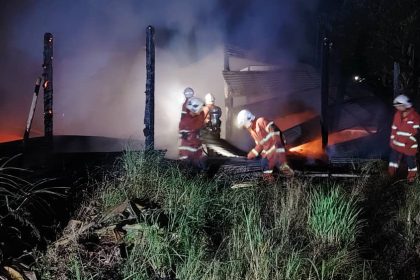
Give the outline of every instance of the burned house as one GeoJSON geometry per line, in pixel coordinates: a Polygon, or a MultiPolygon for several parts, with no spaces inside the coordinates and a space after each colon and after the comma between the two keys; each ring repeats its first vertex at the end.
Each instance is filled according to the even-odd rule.
{"type": "Polygon", "coordinates": [[[247,150],[255,144],[245,131],[235,128],[235,119],[238,112],[243,109],[248,109],[257,116],[262,116],[274,120],[276,124],[284,133],[290,155],[316,159],[340,160],[354,158],[380,158],[385,156],[387,152],[390,114],[385,103],[377,97],[359,81],[351,81],[346,88],[338,87],[334,78],[330,79],[327,90],[322,91],[322,75],[319,70],[309,64],[297,63],[282,65],[268,65],[263,63],[234,67],[232,61],[236,60],[246,61],[246,57],[243,52],[227,49],[225,53],[225,67],[223,75],[225,81],[226,121],[226,139],[234,145],[243,150],[247,150]],[[326,134],[321,127],[321,120],[325,120],[326,134]],[[323,140],[327,145],[323,150],[323,140]]]}

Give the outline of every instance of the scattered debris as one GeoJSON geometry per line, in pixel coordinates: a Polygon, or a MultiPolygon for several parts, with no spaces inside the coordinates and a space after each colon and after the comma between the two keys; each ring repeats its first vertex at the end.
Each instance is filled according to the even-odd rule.
{"type": "MultiPolygon", "coordinates": [[[[168,217],[164,214],[159,205],[147,200],[137,199],[127,200],[114,207],[102,213],[99,212],[99,205],[90,204],[82,208],[76,218],[69,221],[63,232],[62,236],[49,247],[48,251],[55,256],[59,255],[71,259],[75,255],[79,261],[88,263],[94,268],[106,277],[110,277],[107,273],[117,273],[116,266],[121,263],[122,259],[126,257],[131,245],[125,237],[131,234],[135,236],[139,233],[149,230],[151,227],[162,228],[168,223],[168,217]]],[[[54,266],[53,275],[60,275],[60,271],[67,271],[64,266],[66,262],[61,261],[54,266]]],[[[111,277],[107,279],[115,279],[111,277]]]]}
{"type": "Polygon", "coordinates": [[[4,266],[3,269],[6,275],[8,276],[0,276],[0,279],[3,280],[35,280],[39,279],[36,276],[35,272],[29,270],[29,267],[23,264],[18,264],[20,265],[12,266],[4,266]]]}

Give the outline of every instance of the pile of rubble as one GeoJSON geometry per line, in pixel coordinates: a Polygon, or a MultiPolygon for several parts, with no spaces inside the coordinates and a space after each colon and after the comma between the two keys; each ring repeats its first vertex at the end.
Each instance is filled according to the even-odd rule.
{"type": "Polygon", "coordinates": [[[79,218],[70,220],[64,230],[61,237],[48,247],[45,261],[50,271],[46,271],[48,275],[54,275],[53,279],[68,279],[65,273],[69,271],[68,264],[74,262],[75,255],[78,259],[79,263],[90,264],[84,269],[95,268],[92,272],[96,274],[100,271],[99,279],[118,279],[118,267],[126,256],[130,249],[132,244],[124,237],[131,234],[135,235],[140,234],[148,227],[152,227],[158,225],[162,227],[166,225],[168,220],[158,205],[145,200],[137,199],[129,201],[125,201],[117,206],[101,214],[98,205],[93,201],[88,205],[82,208],[77,216],[79,218]]]}

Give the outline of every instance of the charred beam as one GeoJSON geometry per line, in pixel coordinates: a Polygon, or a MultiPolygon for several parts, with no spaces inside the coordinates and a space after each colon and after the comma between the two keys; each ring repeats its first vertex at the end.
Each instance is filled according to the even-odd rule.
{"type": "Polygon", "coordinates": [[[44,34],[43,69],[43,75],[42,73],[44,84],[43,82],[44,96],[44,134],[47,140],[52,140],[53,132],[53,63],[52,65],[53,57],[53,35],[50,33],[46,33],[44,34]]]}
{"type": "Polygon", "coordinates": [[[322,51],[322,57],[321,80],[321,122],[322,144],[322,148],[325,149],[328,143],[328,135],[329,129],[328,125],[329,121],[328,109],[329,97],[329,61],[330,41],[328,37],[324,36],[323,40],[322,51]]]}
{"type": "Polygon", "coordinates": [[[146,97],[145,110],[144,123],[145,127],[143,131],[145,138],[145,146],[146,150],[154,150],[154,94],[155,72],[155,58],[154,35],[154,29],[151,25],[147,27],[146,46],[146,69],[147,73],[146,84],[146,97]]]}
{"type": "Polygon", "coordinates": [[[40,86],[42,78],[40,77],[38,77],[36,81],[34,90],[33,97],[29,113],[27,121],[26,127],[23,138],[25,142],[28,140],[31,128],[35,110],[39,93],[40,86]]]}
{"type": "Polygon", "coordinates": [[[230,67],[229,56],[228,52],[226,48],[226,47],[225,45],[224,54],[224,71],[230,71],[230,67]]]}
{"type": "Polygon", "coordinates": [[[396,62],[394,62],[393,67],[393,91],[394,97],[398,96],[401,92],[401,87],[399,79],[400,77],[400,64],[396,62]]]}

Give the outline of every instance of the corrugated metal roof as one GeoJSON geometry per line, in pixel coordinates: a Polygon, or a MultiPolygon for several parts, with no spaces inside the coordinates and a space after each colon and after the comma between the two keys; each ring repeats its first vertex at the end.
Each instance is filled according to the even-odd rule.
{"type": "Polygon", "coordinates": [[[280,92],[295,93],[312,90],[316,88],[320,88],[321,82],[320,76],[314,68],[308,65],[302,64],[295,65],[297,66],[271,71],[224,71],[223,74],[224,78],[233,97],[241,96],[260,95],[274,95],[280,92]]]}
{"type": "Polygon", "coordinates": [[[249,52],[244,49],[240,48],[237,46],[227,44],[226,46],[225,44],[225,48],[224,50],[226,55],[234,57],[237,57],[244,58],[249,56],[249,52]]]}

